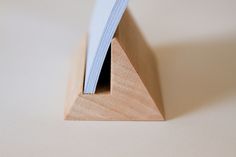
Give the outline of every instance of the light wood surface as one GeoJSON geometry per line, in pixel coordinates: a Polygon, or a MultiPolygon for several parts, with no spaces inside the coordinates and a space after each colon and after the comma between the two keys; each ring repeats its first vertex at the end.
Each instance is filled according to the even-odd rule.
{"type": "Polygon", "coordinates": [[[131,14],[128,9],[125,12],[123,17],[119,25],[116,36],[118,39],[123,48],[124,48],[126,53],[132,64],[142,80],[145,86],[155,102],[158,106],[159,110],[164,114],[164,109],[162,101],[161,90],[160,86],[159,73],[157,67],[157,62],[156,57],[145,40],[134,19],[133,19],[131,14]]]}
{"type": "Polygon", "coordinates": [[[75,104],[74,103],[78,97],[79,94],[82,93],[83,89],[83,85],[85,69],[86,53],[87,41],[86,43],[87,37],[88,36],[84,36],[83,40],[81,42],[79,49],[79,51],[74,53],[71,60],[72,60],[71,70],[69,75],[70,75],[67,87],[67,91],[66,96],[64,113],[65,117],[70,114],[71,107],[75,104]]]}
{"type": "Polygon", "coordinates": [[[70,120],[164,120],[163,110],[158,82],[158,78],[153,68],[155,63],[152,59],[152,52],[147,46],[134,22],[127,11],[121,21],[114,39],[112,40],[111,47],[111,74],[110,91],[102,92],[96,92],[95,94],[89,95],[83,94],[83,84],[85,64],[83,58],[85,61],[85,43],[83,43],[78,59],[80,59],[79,63],[73,71],[71,79],[69,82],[68,89],[67,103],[65,111],[65,119],[70,120]]]}

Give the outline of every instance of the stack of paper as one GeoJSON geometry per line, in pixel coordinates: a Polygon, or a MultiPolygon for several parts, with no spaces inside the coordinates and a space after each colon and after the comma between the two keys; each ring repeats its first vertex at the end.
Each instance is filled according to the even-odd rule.
{"type": "Polygon", "coordinates": [[[84,88],[84,93],[90,94],[95,93],[96,88],[98,80],[102,67],[104,61],[109,47],[118,25],[126,8],[128,4],[128,0],[97,0],[96,3],[94,11],[92,17],[89,30],[88,41],[87,54],[85,79],[84,88]]]}

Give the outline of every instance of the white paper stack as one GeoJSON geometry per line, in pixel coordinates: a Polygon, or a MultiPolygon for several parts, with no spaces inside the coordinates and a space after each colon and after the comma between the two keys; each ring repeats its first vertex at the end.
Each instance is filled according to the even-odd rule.
{"type": "Polygon", "coordinates": [[[128,4],[128,0],[97,0],[96,3],[92,17],[89,30],[88,39],[87,55],[86,66],[84,89],[84,93],[91,94],[95,93],[96,88],[99,77],[102,67],[104,61],[108,50],[118,25],[126,8],[128,4]]]}

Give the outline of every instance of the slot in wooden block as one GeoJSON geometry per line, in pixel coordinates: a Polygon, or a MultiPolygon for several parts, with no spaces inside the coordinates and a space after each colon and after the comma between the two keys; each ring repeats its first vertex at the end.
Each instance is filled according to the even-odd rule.
{"type": "Polygon", "coordinates": [[[106,71],[110,73],[110,86],[108,90],[103,90],[98,86],[95,94],[83,94],[83,87],[85,70],[86,40],[84,41],[80,50],[76,58],[74,68],[72,72],[68,87],[67,98],[65,109],[65,120],[136,120],[143,120],[141,121],[149,120],[164,120],[164,115],[159,84],[159,79],[157,74],[156,67],[152,52],[145,42],[134,21],[128,11],[126,11],[119,25],[116,33],[111,45],[111,71],[106,71]]]}

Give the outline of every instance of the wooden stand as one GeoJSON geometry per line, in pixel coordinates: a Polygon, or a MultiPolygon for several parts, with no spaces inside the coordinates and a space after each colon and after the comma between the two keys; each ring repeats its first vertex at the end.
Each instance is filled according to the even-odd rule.
{"type": "Polygon", "coordinates": [[[151,51],[145,42],[134,21],[128,11],[126,11],[119,25],[116,33],[111,45],[110,71],[105,71],[110,74],[110,82],[106,82],[104,86],[98,86],[95,94],[89,95],[83,94],[83,86],[85,70],[86,40],[83,42],[81,50],[76,58],[75,64],[71,76],[68,87],[67,98],[65,109],[65,119],[68,120],[143,120],[141,121],[150,120],[164,120],[164,115],[160,91],[158,74],[156,68],[154,57],[151,51]]]}

